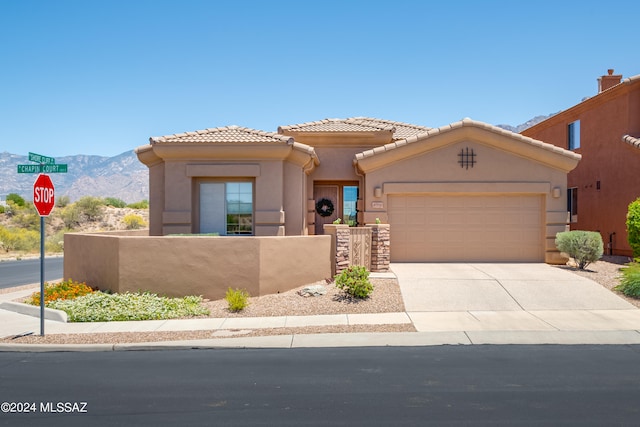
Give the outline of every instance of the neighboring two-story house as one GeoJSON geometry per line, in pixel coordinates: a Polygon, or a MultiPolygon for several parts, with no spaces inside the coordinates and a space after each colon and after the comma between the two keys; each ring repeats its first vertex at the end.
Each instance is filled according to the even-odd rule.
{"type": "Polygon", "coordinates": [[[577,167],[568,174],[567,210],[570,214],[571,229],[591,230],[600,232],[604,241],[606,254],[633,256],[627,240],[626,217],[629,203],[640,197],[640,75],[624,79],[610,68],[607,75],[598,78],[598,93],[591,97],[523,131],[522,135],[547,142],[582,155],[582,159],[577,167]]]}

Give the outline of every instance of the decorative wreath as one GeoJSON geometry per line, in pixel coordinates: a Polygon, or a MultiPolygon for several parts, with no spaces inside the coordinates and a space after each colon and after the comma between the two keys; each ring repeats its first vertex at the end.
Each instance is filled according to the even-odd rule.
{"type": "Polygon", "coordinates": [[[332,201],[326,198],[321,198],[316,204],[316,211],[320,216],[324,217],[328,217],[332,215],[334,211],[334,205],[332,201]]]}

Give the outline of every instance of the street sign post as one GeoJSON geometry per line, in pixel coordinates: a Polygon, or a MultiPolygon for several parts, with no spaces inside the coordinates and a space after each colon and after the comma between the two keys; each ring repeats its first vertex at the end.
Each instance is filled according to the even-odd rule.
{"type": "Polygon", "coordinates": [[[44,328],[45,310],[44,297],[45,293],[44,282],[45,235],[45,225],[44,218],[50,214],[55,204],[55,191],[54,186],[49,176],[41,173],[35,180],[33,190],[33,203],[40,217],[40,305],[40,316],[41,336],[45,336],[44,328]]]}
{"type": "Polygon", "coordinates": [[[44,336],[44,320],[45,316],[44,303],[44,267],[45,227],[44,218],[49,216],[55,205],[55,193],[54,186],[50,178],[46,173],[67,173],[67,164],[56,164],[55,158],[44,156],[36,153],[28,152],[28,160],[38,164],[25,164],[17,165],[17,173],[39,173],[33,188],[33,203],[40,217],[40,313],[41,335],[44,336]]]}

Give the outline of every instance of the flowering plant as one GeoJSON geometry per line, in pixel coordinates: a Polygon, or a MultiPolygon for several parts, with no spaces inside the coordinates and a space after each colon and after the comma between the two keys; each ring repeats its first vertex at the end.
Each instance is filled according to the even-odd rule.
{"type": "MultiPolygon", "coordinates": [[[[86,295],[96,291],[83,282],[75,282],[71,279],[57,283],[45,283],[44,295],[45,305],[51,301],[60,300],[74,299],[80,296],[86,295]]],[[[40,292],[34,292],[29,298],[27,302],[29,304],[36,305],[40,305],[40,292]]]]}

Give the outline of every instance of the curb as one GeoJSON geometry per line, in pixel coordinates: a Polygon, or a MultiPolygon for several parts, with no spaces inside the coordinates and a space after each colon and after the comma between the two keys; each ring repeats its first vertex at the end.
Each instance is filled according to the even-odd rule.
{"type": "Polygon", "coordinates": [[[463,331],[441,332],[379,333],[277,335],[246,338],[205,339],[197,340],[104,344],[10,344],[0,343],[0,352],[107,352],[140,351],[203,350],[280,349],[321,348],[372,347],[423,347],[446,346],[529,345],[627,345],[640,346],[640,330],[625,330],[623,331],[555,331],[551,332],[529,331],[485,331],[467,332],[463,331]]]}
{"type": "MultiPolygon", "coordinates": [[[[10,311],[29,316],[40,318],[40,307],[11,301],[5,301],[0,303],[0,309],[10,311]]],[[[45,308],[45,319],[64,323],[68,323],[68,316],[66,312],[59,310],[49,308],[45,308]]]]}

